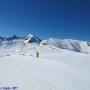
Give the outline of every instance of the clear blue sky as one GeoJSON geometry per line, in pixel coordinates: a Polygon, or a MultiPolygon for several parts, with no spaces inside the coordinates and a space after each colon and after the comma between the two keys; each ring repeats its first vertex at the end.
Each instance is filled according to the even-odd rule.
{"type": "Polygon", "coordinates": [[[47,38],[51,37],[58,38],[69,38],[85,40],[90,40],[90,0],[0,0],[0,36],[10,36],[14,34],[19,35],[19,36],[29,34],[29,33],[34,34],[42,38],[47,38]]]}

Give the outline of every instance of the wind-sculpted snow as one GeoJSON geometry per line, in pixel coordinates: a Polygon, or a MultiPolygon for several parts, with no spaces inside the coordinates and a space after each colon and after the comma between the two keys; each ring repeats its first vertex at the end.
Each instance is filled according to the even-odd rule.
{"type": "Polygon", "coordinates": [[[14,87],[12,86],[18,87],[17,90],[90,90],[90,54],[87,54],[70,51],[71,50],[62,49],[52,46],[50,47],[49,45],[45,46],[43,46],[26,44],[21,47],[4,48],[0,48],[0,86],[3,87],[14,87]],[[36,58],[36,53],[35,48],[37,47],[40,54],[40,58],[36,58]]]}
{"type": "Polygon", "coordinates": [[[79,52],[86,53],[90,53],[90,47],[89,42],[76,40],[68,39],[48,39],[50,40],[45,40],[40,43],[43,44],[47,44],[51,46],[52,46],[52,45],[60,48],[74,51],[79,52]]]}

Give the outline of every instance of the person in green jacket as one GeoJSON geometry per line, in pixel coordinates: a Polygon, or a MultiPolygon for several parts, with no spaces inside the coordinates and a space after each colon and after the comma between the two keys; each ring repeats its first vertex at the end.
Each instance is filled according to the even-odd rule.
{"type": "Polygon", "coordinates": [[[36,56],[38,59],[39,55],[39,52],[36,51],[36,56]]]}

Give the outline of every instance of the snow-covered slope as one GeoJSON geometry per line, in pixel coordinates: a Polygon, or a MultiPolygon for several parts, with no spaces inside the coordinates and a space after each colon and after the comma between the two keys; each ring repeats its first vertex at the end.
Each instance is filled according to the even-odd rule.
{"type": "Polygon", "coordinates": [[[48,45],[52,46],[52,45],[60,48],[74,51],[79,52],[86,53],[90,53],[90,44],[89,46],[90,43],[86,41],[82,41],[69,39],[54,39],[52,38],[48,40],[44,40],[41,42],[41,46],[42,44],[46,45],[44,44],[48,45]]]}
{"type": "Polygon", "coordinates": [[[52,48],[49,47],[51,46],[37,46],[39,49],[40,57],[36,59],[36,55],[35,46],[24,45],[22,48],[4,48],[0,49],[0,86],[3,87],[8,87],[12,88],[13,87],[17,87],[17,89],[15,90],[90,90],[90,54],[86,54],[80,53],[75,52],[64,49],[62,49],[52,46],[52,48]],[[1,55],[2,53],[2,57],[1,55]]]}

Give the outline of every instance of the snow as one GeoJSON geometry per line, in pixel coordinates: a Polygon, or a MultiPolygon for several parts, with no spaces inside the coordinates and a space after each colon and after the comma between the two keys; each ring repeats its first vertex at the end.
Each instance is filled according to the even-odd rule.
{"type": "Polygon", "coordinates": [[[45,45],[55,46],[62,49],[66,49],[72,51],[84,53],[88,53],[87,54],[89,53],[90,55],[90,42],[77,40],[69,39],[56,39],[52,38],[45,40],[43,40],[36,36],[31,34],[28,35],[24,37],[19,37],[15,35],[11,37],[6,38],[4,37],[0,37],[0,47],[7,47],[16,46],[20,45],[18,46],[25,44],[29,44],[30,42],[30,44],[34,43],[42,45],[42,46],[45,45]]]}
{"type": "Polygon", "coordinates": [[[88,54],[77,52],[72,51],[64,49],[62,49],[52,46],[51,47],[47,45],[46,46],[42,46],[30,45],[31,44],[20,47],[2,48],[0,50],[0,86],[11,86],[9,87],[15,86],[19,88],[16,90],[90,90],[90,54],[88,54]],[[35,47],[39,47],[40,57],[38,58],[37,59],[35,54],[36,54],[35,47]]]}
{"type": "Polygon", "coordinates": [[[85,41],[76,40],[70,39],[58,39],[50,38],[49,41],[48,39],[46,43],[44,39],[41,43],[41,44],[45,43],[46,45],[48,41],[48,45],[52,45],[60,48],[69,50],[79,52],[86,53],[90,53],[90,49],[89,42],[85,41]]]}

